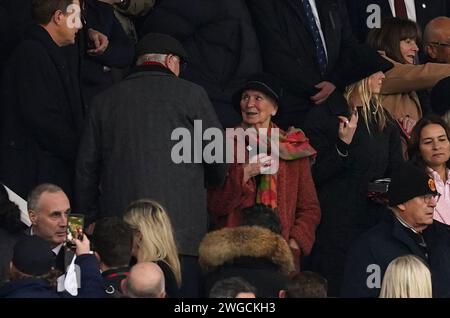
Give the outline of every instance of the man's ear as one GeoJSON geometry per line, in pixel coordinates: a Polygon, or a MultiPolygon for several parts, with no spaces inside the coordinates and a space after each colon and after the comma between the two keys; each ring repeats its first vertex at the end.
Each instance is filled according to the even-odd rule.
{"type": "Polygon", "coordinates": [[[38,217],[36,212],[32,210],[30,210],[28,211],[30,222],[31,220],[32,225],[36,225],[37,223],[37,219],[38,217]]]}
{"type": "Polygon", "coordinates": [[[286,298],[286,290],[280,290],[279,293],[279,298],[286,298]]]}
{"type": "Polygon", "coordinates": [[[398,206],[397,204],[397,208],[401,211],[399,212],[403,212],[407,209],[406,208],[405,204],[399,204],[398,206]]]}
{"type": "Polygon", "coordinates": [[[57,10],[53,15],[52,17],[52,21],[57,25],[61,25],[61,23],[65,23],[64,14],[61,10],[57,10]]]}

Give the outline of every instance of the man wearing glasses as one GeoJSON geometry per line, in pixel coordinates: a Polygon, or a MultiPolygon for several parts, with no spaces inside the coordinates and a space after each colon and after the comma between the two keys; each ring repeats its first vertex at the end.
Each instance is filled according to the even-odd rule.
{"type": "Polygon", "coordinates": [[[425,29],[424,34],[424,39],[425,49],[428,56],[432,62],[439,63],[443,63],[450,64],[450,18],[443,16],[434,19],[428,23],[425,29]]]}
{"type": "Polygon", "coordinates": [[[433,297],[450,297],[450,227],[433,220],[433,213],[440,196],[437,191],[433,180],[420,169],[409,163],[405,163],[394,173],[388,192],[390,211],[386,211],[386,217],[382,222],[361,236],[355,243],[348,256],[341,296],[348,297],[378,297],[383,276],[390,262],[397,257],[407,255],[414,255],[421,258],[428,266],[432,274],[433,297]]]}

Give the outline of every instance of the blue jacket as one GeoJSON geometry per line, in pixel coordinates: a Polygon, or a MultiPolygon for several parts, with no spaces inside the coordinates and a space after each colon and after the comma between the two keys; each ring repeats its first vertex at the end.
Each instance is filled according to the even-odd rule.
{"type": "MultiPolygon", "coordinates": [[[[51,286],[49,282],[43,279],[31,278],[9,282],[0,290],[0,298],[61,298],[72,297],[66,293],[57,293],[55,288],[51,286]]],[[[81,284],[77,298],[102,298],[107,296],[104,290],[104,282],[99,270],[98,263],[94,255],[86,254],[77,257],[75,264],[80,267],[81,275],[81,284]]]]}
{"type": "Polygon", "coordinates": [[[380,270],[379,285],[390,262],[398,257],[411,254],[419,257],[427,263],[432,274],[433,296],[439,298],[450,297],[450,227],[436,221],[423,232],[423,237],[426,243],[428,258],[420,247],[408,233],[409,229],[405,228],[391,212],[382,222],[361,236],[355,243],[348,255],[346,268],[341,292],[341,296],[356,298],[378,297],[381,285],[370,289],[367,282],[374,282],[374,275],[373,265],[378,265],[380,270]]]}

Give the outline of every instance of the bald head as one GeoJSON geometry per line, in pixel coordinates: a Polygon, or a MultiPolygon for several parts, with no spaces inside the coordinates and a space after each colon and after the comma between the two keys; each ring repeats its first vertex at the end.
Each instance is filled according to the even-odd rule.
{"type": "Polygon", "coordinates": [[[161,269],[157,264],[150,262],[143,262],[137,264],[131,268],[128,278],[123,281],[124,286],[122,286],[126,296],[133,298],[165,298],[165,283],[164,274],[161,269]]]}
{"type": "Polygon", "coordinates": [[[443,17],[438,17],[430,21],[427,25],[424,32],[424,40],[426,51],[428,55],[434,62],[450,64],[450,17],[441,16],[443,17]]]}

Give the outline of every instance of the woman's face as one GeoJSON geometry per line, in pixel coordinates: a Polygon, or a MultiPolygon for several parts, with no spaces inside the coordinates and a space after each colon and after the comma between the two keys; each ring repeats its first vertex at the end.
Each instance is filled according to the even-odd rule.
{"type": "Polygon", "coordinates": [[[275,115],[278,107],[271,98],[259,91],[253,90],[245,90],[242,94],[240,105],[243,121],[245,123],[256,128],[268,128],[271,120],[271,117],[275,115]]]}
{"type": "Polygon", "coordinates": [[[376,94],[380,93],[382,84],[382,82],[385,77],[384,73],[380,71],[371,75],[369,78],[369,88],[371,92],[372,93],[376,94]]]}
{"type": "Polygon", "coordinates": [[[405,61],[409,64],[414,64],[415,58],[416,56],[419,51],[419,49],[416,43],[416,41],[417,40],[408,38],[409,39],[401,40],[400,43],[400,50],[403,57],[405,61]]]}
{"type": "Polygon", "coordinates": [[[419,147],[421,155],[426,165],[432,168],[436,168],[446,164],[446,163],[450,158],[450,143],[447,136],[445,129],[441,125],[437,124],[429,124],[422,129],[420,137],[420,143],[419,147]]]}

